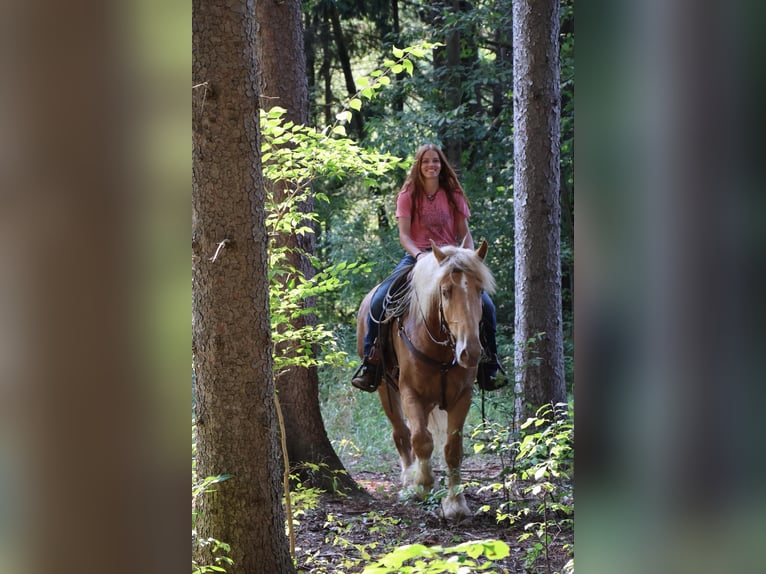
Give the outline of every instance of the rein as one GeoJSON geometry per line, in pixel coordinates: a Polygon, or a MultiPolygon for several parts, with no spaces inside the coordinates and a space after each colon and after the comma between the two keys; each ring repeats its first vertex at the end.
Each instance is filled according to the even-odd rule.
{"type": "Polygon", "coordinates": [[[444,314],[442,300],[440,295],[439,302],[439,311],[440,331],[448,336],[447,340],[441,341],[437,340],[428,327],[428,323],[423,313],[422,308],[419,308],[424,326],[429,337],[433,343],[441,346],[448,347],[454,351],[456,346],[456,342],[454,336],[450,330],[444,314]]]}
{"type": "MultiPolygon", "coordinates": [[[[443,362],[432,358],[416,348],[414,344],[407,334],[403,323],[399,317],[399,334],[412,354],[425,363],[439,367],[441,372],[441,402],[439,406],[441,410],[446,410],[446,395],[447,375],[450,370],[458,365],[454,357],[451,362],[443,362]]],[[[451,333],[449,343],[453,340],[451,333]]],[[[429,330],[429,335],[433,339],[431,335],[429,330]]],[[[444,342],[439,344],[445,344],[444,342]]]]}

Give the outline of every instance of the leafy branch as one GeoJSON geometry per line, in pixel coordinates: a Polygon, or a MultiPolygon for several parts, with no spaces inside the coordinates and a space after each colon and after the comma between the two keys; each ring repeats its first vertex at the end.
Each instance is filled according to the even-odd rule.
{"type": "MultiPolygon", "coordinates": [[[[335,116],[339,121],[347,123],[351,121],[352,115],[351,110],[361,111],[363,98],[370,100],[374,99],[380,90],[391,84],[391,76],[406,71],[412,78],[414,71],[413,58],[421,59],[425,58],[430,50],[445,45],[425,41],[402,49],[393,46],[392,52],[395,59],[386,58],[382,65],[384,69],[377,69],[356,80],[356,85],[361,88],[347,102],[341,111],[335,116]]],[[[345,126],[341,124],[335,124],[325,129],[339,135],[346,136],[345,126]]]]}
{"type": "MultiPolygon", "coordinates": [[[[319,215],[312,209],[306,209],[311,185],[319,178],[334,178],[361,177],[365,185],[374,186],[379,177],[402,164],[402,160],[395,156],[363,148],[347,136],[342,122],[351,120],[351,109],[361,110],[362,98],[373,99],[377,93],[391,83],[390,75],[406,71],[411,75],[414,70],[413,58],[423,58],[436,44],[424,42],[407,48],[393,48],[394,59],[386,59],[381,68],[358,80],[361,90],[348,100],[334,125],[321,130],[286,120],[287,109],[276,107],[260,113],[262,163],[264,176],[280,188],[277,197],[271,188],[266,204],[266,223],[269,236],[269,270],[271,322],[275,353],[274,362],[275,372],[279,374],[292,365],[306,367],[321,364],[314,351],[318,346],[325,350],[323,362],[339,362],[346,356],[338,347],[332,331],[323,325],[302,324],[301,319],[314,313],[313,300],[347,285],[349,274],[369,271],[369,265],[345,262],[324,268],[311,278],[294,264],[296,257],[307,257],[314,268],[321,268],[320,262],[310,253],[290,242],[279,241],[285,237],[297,237],[313,234],[319,215]]],[[[315,193],[310,197],[319,201],[330,201],[325,194],[315,193]]]]}

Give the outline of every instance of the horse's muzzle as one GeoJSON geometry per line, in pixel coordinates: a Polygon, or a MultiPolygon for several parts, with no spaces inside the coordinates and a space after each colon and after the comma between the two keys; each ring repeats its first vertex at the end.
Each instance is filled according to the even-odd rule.
{"type": "Polygon", "coordinates": [[[482,349],[477,337],[476,341],[457,341],[455,356],[459,365],[464,368],[472,368],[478,365],[481,355],[482,349]]]}

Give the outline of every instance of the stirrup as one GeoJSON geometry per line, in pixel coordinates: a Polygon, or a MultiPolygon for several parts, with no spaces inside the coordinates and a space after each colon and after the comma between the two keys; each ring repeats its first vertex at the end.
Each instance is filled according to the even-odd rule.
{"type": "Polygon", "coordinates": [[[477,376],[477,385],[484,391],[490,391],[497,390],[506,386],[509,381],[506,372],[501,363],[495,354],[490,361],[480,363],[478,367],[477,376]],[[496,367],[495,373],[491,375],[487,372],[490,367],[496,367]],[[498,371],[503,374],[501,378],[497,376],[498,371]]]}
{"type": "Polygon", "coordinates": [[[364,361],[357,370],[353,374],[351,383],[356,388],[366,392],[375,392],[380,384],[379,365],[373,365],[364,361]]]}

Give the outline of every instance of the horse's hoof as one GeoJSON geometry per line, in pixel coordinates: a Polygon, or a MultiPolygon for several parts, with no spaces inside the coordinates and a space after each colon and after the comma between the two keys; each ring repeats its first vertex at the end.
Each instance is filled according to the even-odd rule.
{"type": "Polygon", "coordinates": [[[442,517],[449,522],[457,524],[469,521],[473,516],[462,494],[456,497],[445,497],[442,501],[442,517]]]}

